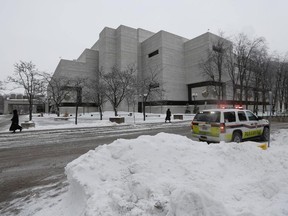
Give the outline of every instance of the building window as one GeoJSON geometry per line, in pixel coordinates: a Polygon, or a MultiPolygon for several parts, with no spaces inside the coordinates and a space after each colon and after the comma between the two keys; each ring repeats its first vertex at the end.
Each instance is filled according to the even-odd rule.
{"type": "Polygon", "coordinates": [[[155,50],[157,51],[153,51],[152,53],[148,54],[149,59],[150,58],[158,54],[159,54],[159,50],[155,50]]]}
{"type": "Polygon", "coordinates": [[[219,46],[213,45],[212,47],[213,51],[221,53],[223,52],[223,48],[219,46]]]}

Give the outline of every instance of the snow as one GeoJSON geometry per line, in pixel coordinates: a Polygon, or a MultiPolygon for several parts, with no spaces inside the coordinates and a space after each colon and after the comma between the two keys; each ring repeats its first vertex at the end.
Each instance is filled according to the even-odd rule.
{"type": "MultiPolygon", "coordinates": [[[[281,216],[288,215],[288,151],[287,146],[288,130],[281,130],[271,136],[271,147],[266,150],[259,148],[260,143],[253,142],[235,143],[224,143],[207,145],[203,142],[194,141],[186,137],[174,134],[160,133],[154,136],[143,135],[131,140],[119,139],[110,144],[101,146],[84,154],[67,165],[65,169],[69,185],[67,191],[65,190],[56,196],[45,194],[26,204],[21,215],[27,215],[43,216],[47,215],[76,216],[104,216],[125,215],[134,216],[138,215],[179,216],[193,215],[210,216],[281,216]]],[[[90,126],[83,118],[83,125],[90,126]]],[[[37,127],[41,127],[40,121],[37,127]]]]}
{"type": "MultiPolygon", "coordinates": [[[[114,122],[110,122],[109,119],[111,117],[115,118],[114,113],[108,111],[103,113],[103,120],[100,120],[100,116],[99,113],[83,113],[78,116],[77,125],[75,123],[75,117],[76,116],[72,115],[67,118],[60,116],[60,120],[55,114],[44,114],[42,118],[40,114],[34,114],[32,120],[35,124],[35,127],[30,127],[29,129],[25,129],[22,131],[29,130],[27,131],[39,130],[60,129],[88,127],[118,126],[118,124],[114,122]]],[[[132,113],[131,117],[128,112],[118,112],[119,117],[124,117],[126,122],[120,125],[128,125],[135,124],[139,125],[139,124],[163,122],[164,124],[165,118],[165,114],[153,114],[147,113],[146,121],[143,121],[143,113],[132,113]]],[[[20,124],[24,122],[28,122],[29,116],[27,115],[19,115],[20,122],[19,120],[20,124]]],[[[0,132],[7,132],[9,128],[11,123],[9,118],[7,125],[0,128],[0,132]]],[[[192,114],[185,114],[183,117],[183,121],[187,120],[191,121],[195,115],[192,114]]],[[[181,122],[182,120],[171,120],[174,122],[181,122]]],[[[0,121],[5,118],[0,116],[0,121]]]]}

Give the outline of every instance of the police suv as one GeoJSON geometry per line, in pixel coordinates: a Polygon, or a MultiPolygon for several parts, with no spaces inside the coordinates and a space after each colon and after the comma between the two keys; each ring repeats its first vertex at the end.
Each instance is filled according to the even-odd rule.
{"type": "Polygon", "coordinates": [[[246,140],[257,138],[267,141],[269,138],[270,132],[269,125],[269,121],[256,116],[252,112],[248,110],[230,109],[209,109],[198,113],[194,118],[191,124],[192,132],[192,136],[197,139],[201,141],[212,142],[218,142],[222,141],[229,142],[240,142],[246,140]]]}

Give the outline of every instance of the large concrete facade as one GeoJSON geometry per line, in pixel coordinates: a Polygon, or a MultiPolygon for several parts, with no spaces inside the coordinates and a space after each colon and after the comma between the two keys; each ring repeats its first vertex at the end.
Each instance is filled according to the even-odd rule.
{"type": "MultiPolygon", "coordinates": [[[[142,29],[136,29],[122,25],[115,29],[106,27],[100,32],[98,41],[90,48],[84,51],[77,60],[60,60],[53,76],[60,76],[75,77],[79,76],[91,79],[97,79],[98,70],[110,71],[115,64],[122,69],[130,65],[136,65],[139,80],[146,76],[151,69],[157,71],[161,87],[165,92],[163,98],[158,100],[164,102],[160,110],[159,105],[152,108],[152,112],[162,112],[168,106],[175,112],[184,112],[188,105],[193,105],[195,102],[191,95],[196,92],[198,96],[197,101],[202,100],[201,93],[205,88],[205,84],[201,85],[192,85],[198,83],[203,83],[205,79],[202,74],[199,64],[203,59],[207,58],[207,54],[212,45],[213,40],[220,37],[208,32],[193,39],[189,39],[164,31],[160,31],[155,33],[142,29]]],[[[121,109],[125,108],[124,101],[121,109]]]]}

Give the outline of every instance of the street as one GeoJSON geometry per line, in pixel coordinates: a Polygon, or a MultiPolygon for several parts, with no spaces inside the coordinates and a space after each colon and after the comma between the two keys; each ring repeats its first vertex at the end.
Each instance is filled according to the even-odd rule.
{"type": "MultiPolygon", "coordinates": [[[[64,129],[41,131],[26,131],[14,134],[8,133],[1,133],[0,138],[1,142],[0,147],[0,212],[5,213],[9,212],[17,213],[18,209],[13,208],[10,204],[12,200],[19,199],[29,200],[33,196],[40,196],[42,191],[53,189],[59,191],[67,186],[66,175],[65,177],[64,169],[67,164],[76,158],[90,150],[94,150],[97,146],[110,143],[117,139],[132,139],[142,135],[154,135],[161,132],[170,133],[191,137],[190,121],[183,121],[164,124],[162,123],[152,123],[140,125],[133,125],[113,126],[97,128],[64,129]],[[33,189],[37,186],[39,186],[38,190],[33,189]]],[[[272,133],[282,128],[288,128],[288,123],[272,123],[272,133]]]]}

